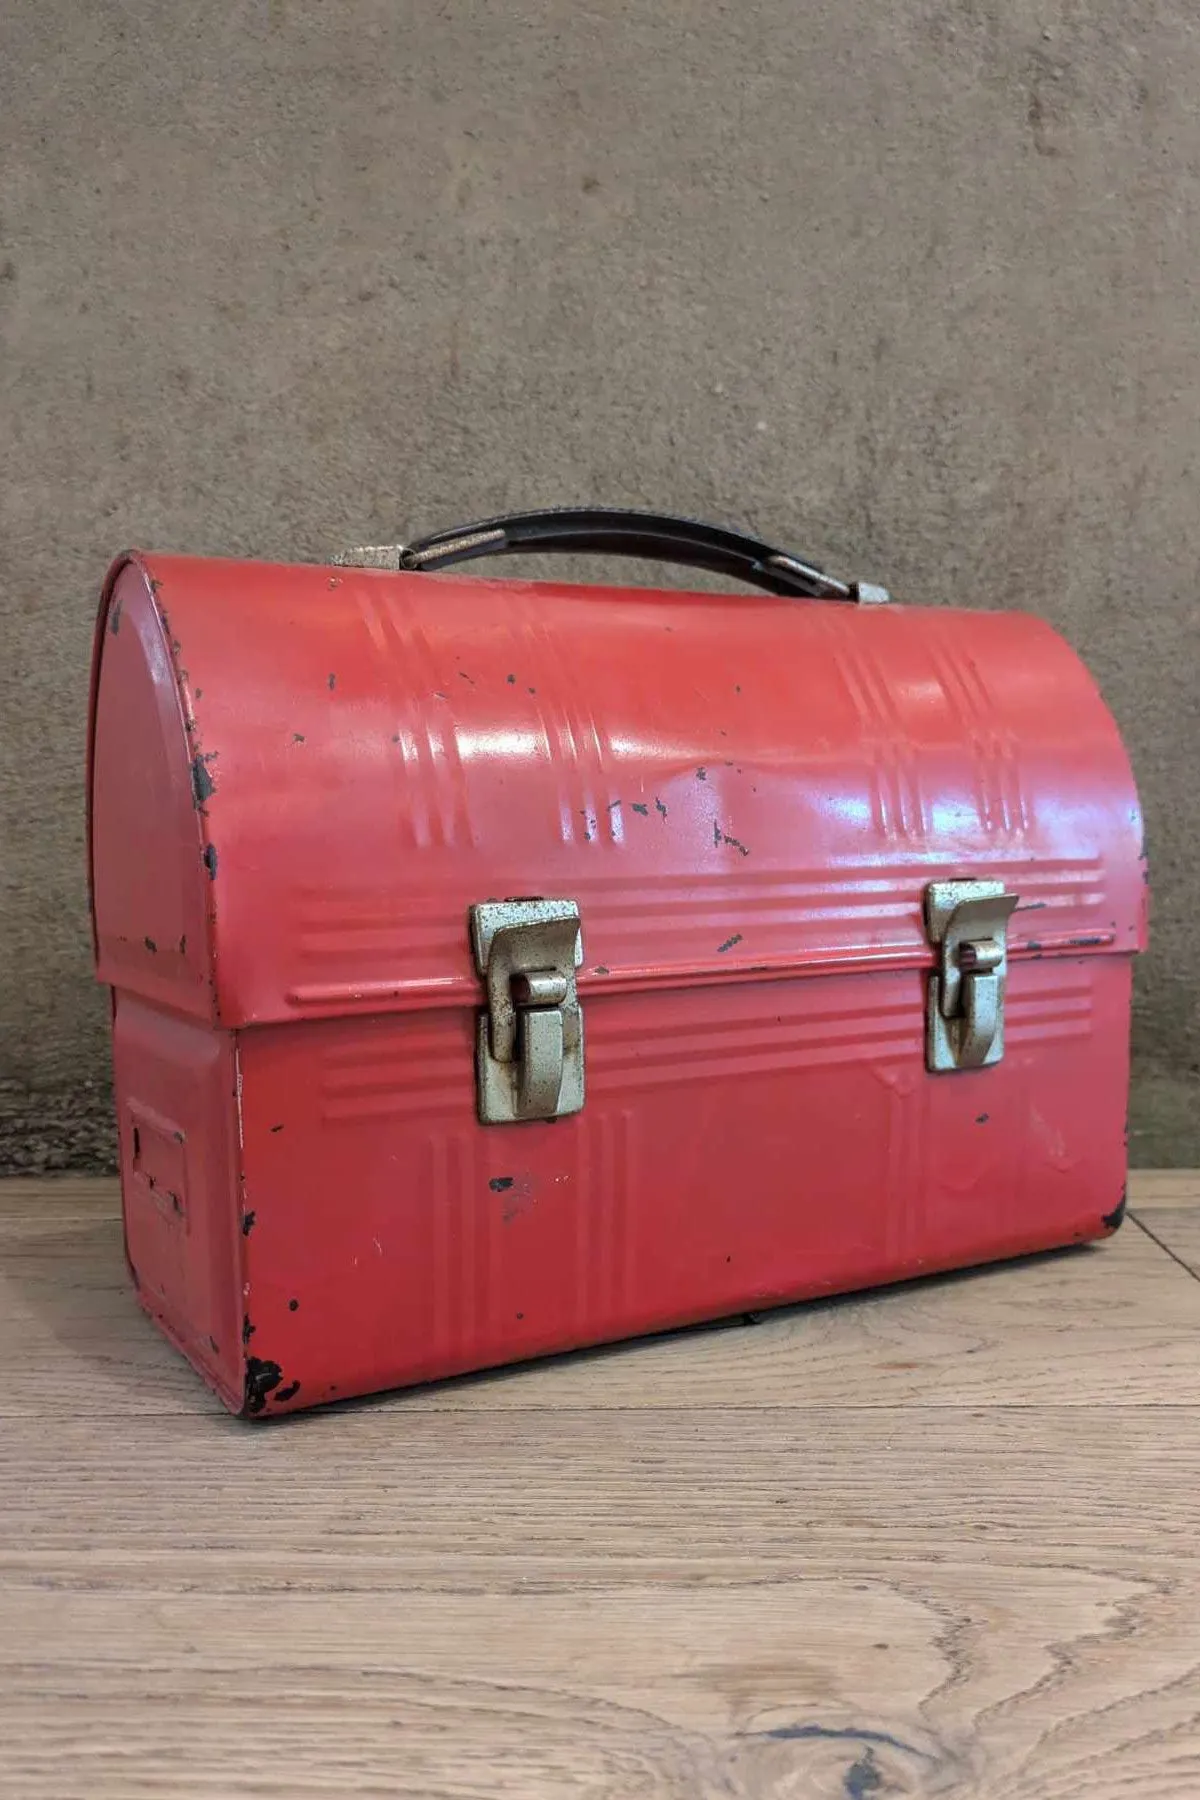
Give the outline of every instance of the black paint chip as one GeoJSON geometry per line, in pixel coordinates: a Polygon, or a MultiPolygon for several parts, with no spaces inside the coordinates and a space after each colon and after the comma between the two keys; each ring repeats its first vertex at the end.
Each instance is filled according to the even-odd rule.
{"type": "Polygon", "coordinates": [[[203,806],[215,791],[215,786],[207,767],[206,760],[199,754],[192,759],[191,768],[191,779],[194,803],[198,807],[203,806]]]}
{"type": "MultiPolygon", "coordinates": [[[[261,1412],[265,1406],[268,1395],[280,1385],[282,1378],[281,1366],[275,1361],[250,1356],[246,1358],[243,1408],[246,1414],[253,1415],[261,1412]]],[[[295,1386],[290,1391],[295,1392],[295,1386]]]]}

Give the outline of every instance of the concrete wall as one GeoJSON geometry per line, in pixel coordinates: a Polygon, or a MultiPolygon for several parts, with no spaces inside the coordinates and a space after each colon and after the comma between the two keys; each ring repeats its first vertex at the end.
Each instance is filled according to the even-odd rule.
{"type": "Polygon", "coordinates": [[[1154,947],[1139,976],[1134,1156],[1197,1158],[1200,958],[1196,953],[1199,343],[1200,35],[1193,0],[590,0],[87,0],[7,0],[0,12],[0,1070],[4,1155],[11,1167],[102,1159],[109,1153],[105,1002],[91,984],[84,904],[82,778],[87,661],[96,587],[111,552],[131,541],[190,550],[300,557],[516,505],[577,499],[659,504],[750,525],[889,582],[901,598],[1037,608],[1068,634],[1100,678],[1130,743],[1148,813],[1156,911],[1154,947]]]}

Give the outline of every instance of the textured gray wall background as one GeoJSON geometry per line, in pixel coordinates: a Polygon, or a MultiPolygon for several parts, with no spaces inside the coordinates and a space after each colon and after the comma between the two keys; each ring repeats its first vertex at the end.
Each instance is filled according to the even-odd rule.
{"type": "Polygon", "coordinates": [[[107,1155],[106,1005],[91,984],[84,904],[82,780],[86,678],[95,590],[110,554],[124,544],[299,557],[516,505],[577,499],[660,504],[757,527],[920,599],[1034,607],[1067,633],[1100,678],[1132,749],[1147,809],[1155,896],[1155,948],[1140,970],[1134,1157],[1200,1159],[1196,952],[1200,338],[1198,251],[1200,36],[1193,0],[672,0],[390,0],[7,0],[0,15],[0,1155],[12,1166],[54,1166],[107,1155]]]}

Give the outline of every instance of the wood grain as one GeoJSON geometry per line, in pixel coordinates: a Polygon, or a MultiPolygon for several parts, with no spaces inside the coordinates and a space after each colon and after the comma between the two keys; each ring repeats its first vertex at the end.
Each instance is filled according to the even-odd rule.
{"type": "Polygon", "coordinates": [[[1200,1180],[1136,1180],[1133,1222],[1105,1246],[774,1315],[757,1326],[696,1332],[256,1427],[228,1419],[141,1316],[127,1291],[110,1183],[8,1183],[0,1189],[0,1793],[15,1800],[113,1800],[126,1796],[513,1796],[525,1800],[928,1795],[967,1800],[1193,1800],[1200,1792],[1200,1282],[1164,1247],[1200,1222],[1200,1180]]]}

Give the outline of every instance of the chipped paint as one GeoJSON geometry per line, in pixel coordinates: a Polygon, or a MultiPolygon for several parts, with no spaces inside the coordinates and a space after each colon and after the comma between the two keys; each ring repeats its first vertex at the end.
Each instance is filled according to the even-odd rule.
{"type": "Polygon", "coordinates": [[[1123,1188],[1121,1195],[1116,1207],[1102,1218],[1102,1224],[1108,1232],[1115,1232],[1123,1224],[1127,1207],[1127,1188],[1123,1188]]]}
{"type": "Polygon", "coordinates": [[[215,785],[207,766],[212,757],[199,754],[193,756],[191,763],[191,781],[194,805],[198,808],[202,808],[215,791],[215,785]]]}
{"type": "Polygon", "coordinates": [[[247,1415],[256,1415],[264,1409],[268,1396],[279,1387],[282,1380],[282,1370],[277,1362],[248,1355],[245,1364],[245,1377],[243,1409],[247,1415]]]}

